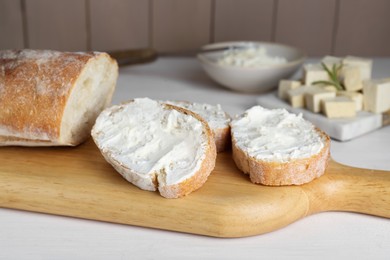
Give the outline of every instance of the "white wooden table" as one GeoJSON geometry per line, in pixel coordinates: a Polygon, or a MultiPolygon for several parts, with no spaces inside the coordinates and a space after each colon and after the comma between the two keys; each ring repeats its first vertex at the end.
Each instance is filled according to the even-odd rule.
{"type": "MultiPolygon", "coordinates": [[[[349,259],[390,259],[390,219],[352,213],[338,212],[327,212],[307,217],[284,228],[267,234],[251,237],[232,239],[222,239],[130,226],[107,223],[7,209],[0,209],[0,259],[218,259],[253,259],[266,258],[349,259]]],[[[125,100],[137,97],[148,97],[158,99],[185,100],[209,103],[220,103],[225,110],[232,115],[238,114],[255,104],[257,95],[232,92],[216,85],[202,71],[195,59],[187,58],[162,58],[155,62],[144,65],[121,68],[117,89],[112,103],[118,103],[125,100]]],[[[390,171],[390,126],[345,143],[332,141],[331,155],[336,161],[352,166],[390,171]]],[[[374,59],[373,78],[390,77],[390,59],[374,59]]]]}

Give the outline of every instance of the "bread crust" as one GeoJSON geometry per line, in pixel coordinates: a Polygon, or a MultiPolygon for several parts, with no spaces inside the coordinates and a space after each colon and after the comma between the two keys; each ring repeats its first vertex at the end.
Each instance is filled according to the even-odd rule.
{"type": "MultiPolygon", "coordinates": [[[[61,130],[65,108],[79,77],[91,59],[103,57],[110,60],[112,66],[117,66],[116,61],[110,58],[107,54],[94,52],[83,53],[63,52],[44,50],[8,50],[0,52],[0,146],[11,145],[43,146],[56,145],[76,145],[88,138],[89,134],[80,138],[76,136],[69,142],[63,142],[61,130]]],[[[107,99],[110,103],[114,85],[107,99]]],[[[91,128],[82,132],[89,132],[91,128]]],[[[77,133],[83,136],[84,133],[77,133]]]]}
{"type": "Polygon", "coordinates": [[[231,131],[230,126],[228,126],[224,128],[213,129],[213,133],[216,145],[217,153],[225,151],[231,148],[231,131]]]}
{"type": "Polygon", "coordinates": [[[245,173],[249,175],[252,182],[270,186],[293,185],[300,185],[311,181],[323,175],[328,164],[330,156],[330,137],[316,127],[315,129],[324,141],[324,146],[319,153],[315,154],[308,158],[296,159],[286,162],[267,161],[259,160],[250,156],[236,145],[236,140],[232,137],[232,148],[233,158],[238,168],[245,173]]]}

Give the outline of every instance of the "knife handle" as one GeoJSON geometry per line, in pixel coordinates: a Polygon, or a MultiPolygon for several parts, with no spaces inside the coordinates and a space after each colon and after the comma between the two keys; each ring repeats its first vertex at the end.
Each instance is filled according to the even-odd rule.
{"type": "Polygon", "coordinates": [[[158,53],[154,50],[149,48],[145,48],[143,49],[119,50],[117,51],[109,51],[108,54],[113,58],[117,60],[119,66],[131,65],[135,64],[139,64],[151,62],[157,59],[158,57],[158,53]]]}

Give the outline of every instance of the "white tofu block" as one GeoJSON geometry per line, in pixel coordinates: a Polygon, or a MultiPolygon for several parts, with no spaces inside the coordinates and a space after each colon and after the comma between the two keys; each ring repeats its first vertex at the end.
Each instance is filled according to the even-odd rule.
{"type": "Polygon", "coordinates": [[[321,109],[324,114],[329,118],[342,118],[355,117],[356,115],[355,104],[356,103],[349,98],[350,97],[342,96],[338,96],[333,98],[327,99],[323,99],[321,102],[321,109]]]}
{"type": "Polygon", "coordinates": [[[302,86],[295,89],[289,90],[287,92],[289,102],[291,106],[297,108],[301,108],[305,107],[305,93],[312,89],[319,88],[318,86],[302,86]]]}
{"type": "Polygon", "coordinates": [[[344,86],[347,91],[358,91],[363,89],[363,82],[361,74],[362,73],[360,67],[355,65],[344,65],[341,70],[340,76],[342,80],[342,82],[344,86]]]}
{"type": "Polygon", "coordinates": [[[323,89],[324,88],[314,88],[316,89],[311,89],[306,92],[305,95],[305,100],[306,108],[312,112],[316,113],[320,112],[321,108],[321,100],[335,97],[336,96],[336,92],[323,89]]]}
{"type": "Polygon", "coordinates": [[[287,91],[290,90],[300,87],[302,85],[300,81],[288,80],[280,80],[279,82],[278,91],[278,95],[280,99],[287,100],[288,98],[287,91]]]}
{"type": "Polygon", "coordinates": [[[337,65],[338,65],[342,64],[343,58],[332,56],[325,56],[321,61],[321,63],[324,63],[327,67],[331,69],[334,64],[337,65]]]}
{"type": "Polygon", "coordinates": [[[381,113],[386,111],[390,109],[390,77],[385,79],[367,80],[363,82],[363,100],[364,110],[375,113],[381,113]]]}
{"type": "Polygon", "coordinates": [[[358,66],[361,72],[361,76],[362,80],[366,80],[371,79],[372,67],[372,60],[353,56],[348,56],[343,59],[343,65],[345,65],[358,66]]]}
{"type": "Polygon", "coordinates": [[[305,85],[312,85],[313,82],[318,81],[329,81],[329,76],[328,74],[321,65],[322,64],[309,64],[304,66],[304,81],[305,85]]]}
{"type": "Polygon", "coordinates": [[[359,92],[342,91],[338,91],[336,94],[336,96],[344,96],[348,97],[355,102],[356,110],[357,111],[362,111],[363,109],[363,94],[359,92]]]}

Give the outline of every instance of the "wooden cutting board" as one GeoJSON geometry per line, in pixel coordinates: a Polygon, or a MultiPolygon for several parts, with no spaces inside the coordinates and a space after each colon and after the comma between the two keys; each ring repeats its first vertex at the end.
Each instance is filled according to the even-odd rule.
{"type": "Polygon", "coordinates": [[[260,234],[278,229],[311,214],[329,210],[360,212],[390,218],[390,172],[359,169],[346,166],[331,161],[325,175],[309,184],[289,187],[269,187],[252,184],[247,176],[240,172],[236,167],[229,152],[219,154],[216,167],[206,183],[202,188],[181,199],[166,199],[153,192],[143,191],[124,180],[103,158],[93,142],[91,140],[78,147],[50,148],[0,147],[0,207],[11,208],[96,220],[169,230],[221,237],[240,237],[260,234]]]}

